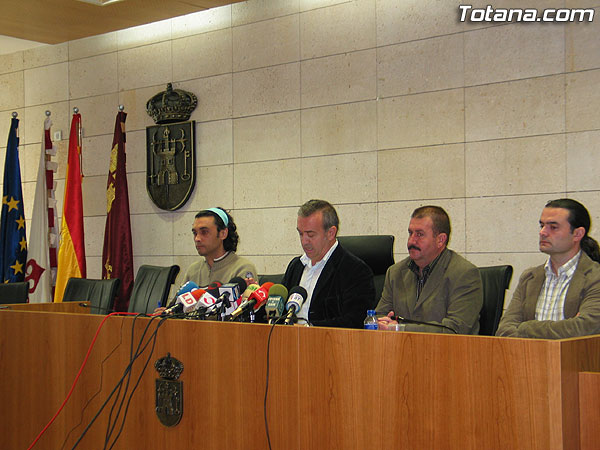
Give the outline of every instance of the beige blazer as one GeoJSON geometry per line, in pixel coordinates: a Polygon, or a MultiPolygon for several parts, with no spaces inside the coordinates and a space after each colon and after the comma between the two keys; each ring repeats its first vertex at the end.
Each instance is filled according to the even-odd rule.
{"type": "Polygon", "coordinates": [[[500,322],[496,335],[502,336],[556,339],[596,334],[600,334],[600,265],[589,258],[586,253],[582,253],[577,267],[567,291],[564,307],[565,320],[553,321],[541,321],[535,320],[535,313],[538,297],[545,281],[544,265],[539,266],[525,270],[521,276],[511,301],[500,322]]]}

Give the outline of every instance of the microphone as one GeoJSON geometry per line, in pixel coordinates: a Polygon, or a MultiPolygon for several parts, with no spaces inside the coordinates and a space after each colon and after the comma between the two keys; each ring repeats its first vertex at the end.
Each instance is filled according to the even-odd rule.
{"type": "Polygon", "coordinates": [[[268,297],[268,293],[270,288],[275,284],[271,282],[266,282],[259,288],[253,291],[249,296],[247,300],[243,301],[237,309],[232,313],[230,317],[230,321],[234,321],[237,317],[246,312],[252,309],[255,311],[261,307],[266,301],[268,297]]]}
{"type": "MultiPolygon", "coordinates": [[[[176,293],[174,299],[170,302],[168,303],[172,303],[172,307],[176,304],[177,298],[187,292],[190,292],[195,289],[199,289],[199,286],[193,281],[187,281],[182,285],[176,293]]],[[[160,301],[159,303],[159,308],[160,306],[160,301]]]]}
{"type": "Polygon", "coordinates": [[[458,334],[455,330],[447,326],[435,323],[421,321],[410,319],[405,318],[401,316],[392,316],[391,318],[395,321],[400,322],[425,325],[441,328],[449,330],[456,334],[458,334]]]}
{"type": "Polygon", "coordinates": [[[206,287],[205,288],[206,290],[211,289],[216,289],[223,285],[222,284],[222,283],[218,281],[213,281],[206,287]]]}
{"type": "Polygon", "coordinates": [[[219,293],[218,297],[221,298],[223,294],[228,293],[223,300],[227,308],[231,307],[231,303],[234,303],[234,306],[238,306],[237,302],[246,288],[246,283],[244,279],[240,277],[233,277],[228,283],[221,285],[218,289],[219,293]]]}
{"type": "Polygon", "coordinates": [[[285,310],[285,303],[288,297],[288,291],[286,287],[280,284],[274,284],[269,290],[269,296],[266,302],[265,311],[271,324],[273,319],[278,319],[282,315],[285,310]]]}
{"type": "MultiPolygon", "coordinates": [[[[219,294],[217,289],[211,289],[207,291],[200,289],[201,294],[196,304],[191,304],[187,309],[183,309],[186,315],[185,319],[196,320],[204,320],[215,308],[219,303],[219,299],[214,296],[219,294]]],[[[197,291],[193,291],[194,295],[197,291]]]]}
{"type": "MultiPolygon", "coordinates": [[[[192,318],[197,319],[207,315],[210,309],[213,308],[217,301],[217,298],[211,293],[207,291],[200,289],[201,293],[195,303],[190,303],[188,307],[184,307],[184,313],[188,316],[185,318],[192,318]]],[[[195,295],[197,291],[193,291],[192,294],[195,295]]]]}
{"type": "Polygon", "coordinates": [[[117,311],[110,309],[94,305],[83,303],[85,302],[81,302],[77,305],[84,308],[88,308],[98,310],[104,313],[109,314],[117,311]]]}
{"type": "Polygon", "coordinates": [[[209,308],[216,304],[218,301],[218,290],[216,289],[211,289],[204,292],[203,293],[199,300],[199,307],[209,308]]]}
{"type": "Polygon", "coordinates": [[[240,298],[240,303],[244,301],[247,301],[250,295],[255,291],[261,287],[257,284],[254,283],[249,285],[248,286],[242,294],[240,298]]]}
{"type": "Polygon", "coordinates": [[[220,296],[218,288],[208,288],[208,286],[205,290],[206,294],[208,294],[213,301],[213,303],[216,302],[218,297],[220,296]]]}
{"type": "Polygon", "coordinates": [[[206,316],[216,311],[221,315],[221,321],[227,315],[232,313],[237,308],[239,300],[244,289],[246,289],[246,281],[240,277],[233,277],[229,283],[223,284],[216,288],[208,290],[208,293],[215,297],[213,304],[204,312],[206,316]]]}
{"type": "Polygon", "coordinates": [[[285,321],[285,325],[293,324],[293,321],[296,315],[302,306],[308,295],[308,294],[305,288],[301,286],[296,286],[290,290],[290,294],[286,305],[286,309],[287,313],[285,321]]]}
{"type": "Polygon", "coordinates": [[[275,284],[271,282],[266,282],[258,289],[251,293],[248,299],[249,303],[255,300],[253,307],[254,311],[256,311],[265,304],[268,298],[270,288],[275,284]]]}
{"type": "Polygon", "coordinates": [[[161,315],[174,314],[178,314],[182,312],[188,312],[190,308],[197,303],[199,298],[207,292],[201,288],[196,288],[190,291],[185,292],[177,297],[175,305],[174,305],[169,308],[165,309],[161,315]]]}

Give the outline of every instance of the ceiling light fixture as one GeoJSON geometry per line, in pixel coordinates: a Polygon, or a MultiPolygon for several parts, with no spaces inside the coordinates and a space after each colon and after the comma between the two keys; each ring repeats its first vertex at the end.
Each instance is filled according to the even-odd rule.
{"type": "Polygon", "coordinates": [[[114,3],[119,2],[124,0],[78,0],[78,1],[90,4],[97,6],[103,6],[114,3]]]}

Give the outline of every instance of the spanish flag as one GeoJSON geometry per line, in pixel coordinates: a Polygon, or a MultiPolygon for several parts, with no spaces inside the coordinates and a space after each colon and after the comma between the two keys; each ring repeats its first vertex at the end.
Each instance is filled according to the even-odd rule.
{"type": "Polygon", "coordinates": [[[71,277],[86,278],[86,267],[84,237],[82,190],[81,151],[81,114],[75,113],[72,120],[70,132],[66,179],[61,229],[61,241],[58,256],[57,278],[54,298],[54,302],[61,302],[67,282],[71,277]]]}

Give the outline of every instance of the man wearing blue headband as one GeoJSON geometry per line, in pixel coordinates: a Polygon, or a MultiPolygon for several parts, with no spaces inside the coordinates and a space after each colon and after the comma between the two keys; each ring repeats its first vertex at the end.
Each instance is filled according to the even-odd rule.
{"type": "Polygon", "coordinates": [[[185,273],[183,282],[192,281],[201,286],[206,286],[215,281],[226,283],[235,277],[241,277],[251,282],[258,277],[255,266],[248,260],[235,254],[239,238],[233,218],[222,208],[209,208],[196,214],[192,229],[197,253],[204,258],[192,264],[185,273]]]}

